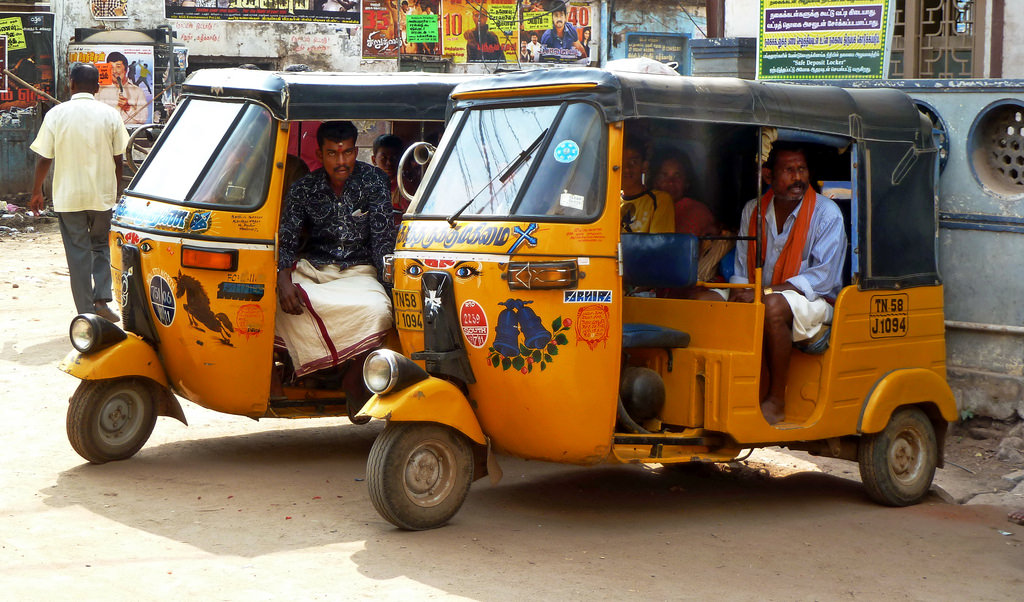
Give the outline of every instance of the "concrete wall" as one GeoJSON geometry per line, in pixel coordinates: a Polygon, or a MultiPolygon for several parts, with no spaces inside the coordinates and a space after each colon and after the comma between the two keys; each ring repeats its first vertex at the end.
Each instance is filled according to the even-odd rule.
{"type": "Polygon", "coordinates": [[[1024,78],[1024,38],[1024,11],[1020,10],[1019,0],[1007,0],[1004,15],[1004,24],[1002,73],[1003,77],[1012,78],[1024,78]]]}
{"type": "Polygon", "coordinates": [[[758,38],[759,25],[760,0],[727,0],[725,4],[725,38],[758,38]]]}
{"type": "MultiPolygon", "coordinates": [[[[657,3],[646,0],[615,0],[614,5],[614,12],[609,19],[611,31],[609,37],[607,54],[611,60],[625,58],[627,54],[627,41],[630,33],[656,33],[681,34],[691,39],[705,39],[707,26],[706,7],[704,0],[689,0],[678,2],[657,3]]],[[[681,72],[689,73],[689,64],[685,64],[681,72]]]]}

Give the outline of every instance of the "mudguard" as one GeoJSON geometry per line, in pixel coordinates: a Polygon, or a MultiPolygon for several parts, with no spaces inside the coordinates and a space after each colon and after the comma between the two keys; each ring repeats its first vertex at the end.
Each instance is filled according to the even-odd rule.
{"type": "Polygon", "coordinates": [[[127,338],[116,344],[96,352],[86,355],[74,350],[68,353],[59,365],[59,369],[82,380],[102,380],[122,377],[139,376],[150,379],[166,388],[169,384],[166,374],[155,350],[138,336],[132,333],[127,333],[127,338]]]}
{"type": "Polygon", "coordinates": [[[947,382],[932,370],[916,368],[897,370],[889,373],[877,382],[865,401],[858,423],[858,433],[877,433],[884,429],[894,411],[901,406],[924,404],[933,404],[939,411],[943,419],[949,422],[955,421],[958,417],[955,399],[947,382]]]}
{"type": "Polygon", "coordinates": [[[429,377],[402,390],[384,395],[375,395],[370,398],[356,417],[366,416],[393,421],[418,422],[431,422],[447,425],[459,431],[480,445],[487,445],[487,441],[469,402],[459,388],[447,381],[433,377],[429,377]]]}

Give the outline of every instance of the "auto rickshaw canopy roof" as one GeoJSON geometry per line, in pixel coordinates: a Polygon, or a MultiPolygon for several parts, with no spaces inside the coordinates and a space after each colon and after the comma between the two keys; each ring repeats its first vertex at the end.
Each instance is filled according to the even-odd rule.
{"type": "MultiPolygon", "coordinates": [[[[715,77],[707,78],[648,74],[587,68],[565,68],[499,74],[462,83],[453,92],[456,109],[466,109],[494,103],[580,101],[598,106],[608,123],[645,118],[770,127],[813,134],[827,144],[838,137],[858,144],[857,197],[853,203],[856,240],[850,239],[858,251],[860,287],[879,289],[938,284],[939,278],[937,266],[935,192],[937,150],[930,121],[904,92],[890,89],[849,89],[826,85],[787,84],[715,77]]],[[[709,152],[729,152],[726,148],[709,152]]]]}
{"type": "Polygon", "coordinates": [[[231,68],[227,69],[205,69],[193,73],[182,86],[183,94],[208,97],[249,99],[265,105],[277,119],[289,121],[308,120],[322,121],[340,119],[444,121],[449,103],[449,94],[456,85],[479,76],[413,72],[395,73],[273,72],[250,69],[231,68]]]}

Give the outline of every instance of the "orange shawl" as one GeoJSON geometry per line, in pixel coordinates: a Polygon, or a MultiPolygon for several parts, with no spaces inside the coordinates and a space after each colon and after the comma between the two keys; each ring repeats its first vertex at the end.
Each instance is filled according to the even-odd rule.
{"type": "MultiPolygon", "coordinates": [[[[771,284],[776,285],[784,283],[790,278],[798,274],[802,260],[802,252],[805,246],[810,224],[816,201],[816,193],[812,186],[808,186],[793,227],[775,265],[771,284]]],[[[756,236],[757,215],[760,215],[763,226],[767,228],[765,217],[768,207],[774,196],[774,191],[770,190],[761,198],[757,212],[751,213],[748,236],[756,236]]],[[[755,241],[748,241],[748,280],[753,281],[754,272],[757,264],[755,260],[755,241]]],[[[763,264],[766,251],[766,245],[762,245],[761,262],[763,264]]]]}

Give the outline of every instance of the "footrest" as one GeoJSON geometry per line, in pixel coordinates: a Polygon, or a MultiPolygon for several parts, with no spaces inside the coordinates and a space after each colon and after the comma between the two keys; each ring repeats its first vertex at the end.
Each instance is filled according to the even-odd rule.
{"type": "Polygon", "coordinates": [[[638,323],[625,323],[623,327],[623,348],[684,348],[688,346],[691,336],[685,332],[670,328],[650,324],[638,323]]]}

